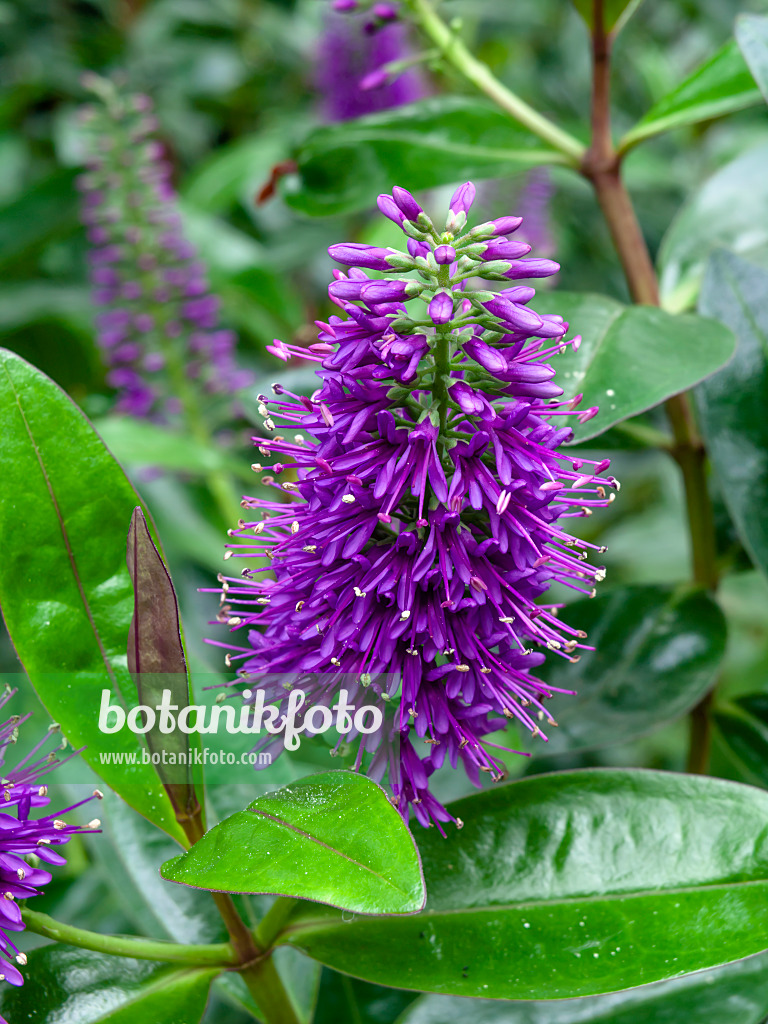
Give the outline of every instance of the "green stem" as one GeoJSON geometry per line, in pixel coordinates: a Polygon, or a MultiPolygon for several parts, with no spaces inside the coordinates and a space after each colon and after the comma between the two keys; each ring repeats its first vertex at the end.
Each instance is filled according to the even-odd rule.
{"type": "Polygon", "coordinates": [[[539,113],[501,83],[484,63],[478,60],[436,12],[430,0],[406,0],[416,22],[422,30],[432,41],[441,53],[445,60],[514,119],[566,157],[568,163],[577,167],[584,154],[585,147],[578,139],[563,130],[539,113]]]}
{"type": "Polygon", "coordinates": [[[612,429],[630,439],[647,448],[659,449],[671,452],[674,443],[672,437],[665,432],[647,424],[630,420],[617,423],[612,429]]]}
{"type": "MultiPolygon", "coordinates": [[[[453,323],[436,326],[436,342],[434,352],[435,368],[433,386],[433,392],[438,401],[440,432],[445,437],[449,404],[449,381],[451,369],[453,323]]],[[[447,291],[450,287],[450,267],[442,266],[438,273],[438,284],[447,291]]]]}
{"type": "Polygon", "coordinates": [[[64,924],[43,913],[30,910],[25,907],[22,911],[22,918],[27,929],[41,936],[82,948],[115,956],[129,957],[134,959],[202,966],[233,967],[238,961],[230,943],[202,945],[188,945],[137,937],[104,935],[64,924]]]}
{"type": "Polygon", "coordinates": [[[255,930],[255,939],[258,946],[263,949],[271,949],[298,901],[293,897],[278,896],[255,930]]]}
{"type": "Polygon", "coordinates": [[[240,972],[245,983],[258,1006],[267,1024],[301,1024],[298,1014],[284,986],[271,957],[267,956],[243,968],[240,972]]]}

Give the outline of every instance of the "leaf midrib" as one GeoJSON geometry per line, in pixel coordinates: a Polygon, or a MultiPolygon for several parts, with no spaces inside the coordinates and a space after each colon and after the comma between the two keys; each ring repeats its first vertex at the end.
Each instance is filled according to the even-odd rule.
{"type": "Polygon", "coordinates": [[[63,515],[41,453],[24,411],[20,396],[6,362],[3,368],[16,402],[17,407],[39,466],[42,477],[49,494],[52,506],[58,522],[73,577],[92,632],[95,639],[106,671],[112,683],[114,689],[117,689],[117,681],[95,621],[93,614],[78,568],[63,515]]]}
{"type": "Polygon", "coordinates": [[[323,848],[368,872],[390,887],[399,894],[407,898],[412,898],[412,890],[404,890],[372,868],[350,856],[342,851],[335,848],[319,838],[278,816],[257,808],[248,808],[247,811],[270,820],[276,824],[292,831],[323,848]]]}
{"type": "MultiPolygon", "coordinates": [[[[668,889],[636,890],[620,893],[611,893],[557,898],[552,900],[533,900],[495,904],[484,906],[450,908],[435,910],[427,909],[411,917],[414,921],[472,914],[488,914],[532,910],[572,905],[593,904],[657,896],[670,898],[691,893],[724,891],[768,885],[768,878],[722,883],[705,883],[668,889]]],[[[301,920],[288,925],[280,934],[279,939],[303,931],[337,927],[341,919],[329,915],[319,918],[301,920]]],[[[367,920],[380,915],[356,915],[367,920]]],[[[352,922],[344,922],[347,928],[352,922]]]]}

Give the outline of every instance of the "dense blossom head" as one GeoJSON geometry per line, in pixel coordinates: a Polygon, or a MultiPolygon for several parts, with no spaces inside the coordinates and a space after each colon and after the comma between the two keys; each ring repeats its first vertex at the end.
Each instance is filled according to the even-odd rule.
{"type": "MultiPolygon", "coordinates": [[[[73,834],[92,831],[100,827],[97,819],[84,828],[61,821],[61,815],[91,801],[94,797],[54,814],[39,814],[39,810],[50,805],[47,788],[41,781],[57,764],[55,752],[44,752],[50,747],[49,734],[13,769],[6,768],[7,749],[16,742],[20,727],[30,716],[13,716],[0,726],[0,765],[2,769],[0,808],[0,889],[4,897],[0,900],[0,980],[19,986],[24,982],[17,965],[26,965],[26,956],[16,946],[9,935],[23,931],[24,925],[18,902],[40,894],[40,889],[51,881],[51,874],[39,866],[39,861],[51,865],[61,865],[66,861],[55,848],[67,843],[73,834]]],[[[0,708],[4,707],[15,691],[7,690],[0,699],[0,708]]]]}
{"type": "Polygon", "coordinates": [[[414,65],[414,58],[408,35],[408,26],[397,20],[397,4],[381,3],[370,5],[365,13],[360,5],[342,0],[342,6],[334,2],[326,17],[325,31],[319,43],[316,59],[318,88],[323,100],[323,115],[329,121],[343,121],[399,106],[421,99],[428,93],[421,69],[414,65]]]}
{"type": "Polygon", "coordinates": [[[514,239],[521,218],[509,216],[466,228],[475,190],[469,182],[455,191],[444,227],[437,227],[404,188],[379,197],[379,210],[404,230],[406,252],[351,243],[331,246],[330,255],[346,269],[336,272],[328,293],[338,308],[307,351],[276,341],[271,351],[284,360],[296,355],[318,361],[319,388],[309,399],[277,386],[262,407],[268,439],[256,438],[262,456],[276,458],[263,480],[275,490],[275,500],[243,499],[253,514],[234,531],[228,557],[262,560],[239,577],[222,577],[222,620],[245,633],[226,661],[239,666],[250,690],[266,686],[271,701],[286,696],[281,686],[303,685],[319,703],[332,700],[342,678],[357,677],[362,692],[379,694],[393,709],[381,736],[361,738],[360,750],[375,750],[374,771],[382,774],[392,738],[399,739],[399,754],[389,757],[389,779],[398,808],[426,824],[451,819],[429,790],[429,776],[445,762],[462,765],[476,782],[481,771],[500,779],[506,772],[487,737],[512,719],[542,739],[555,723],[545,704],[554,690],[532,674],[547,652],[576,661],[586,636],[560,619],[559,607],[544,597],[554,581],[588,597],[604,574],[595,545],[570,536],[568,522],[610,502],[618,482],[606,475],[608,460],[596,462],[558,450],[572,436],[571,419],[588,420],[597,409],[579,410],[580,396],[564,402],[551,360],[580,339],[565,340],[569,325],[559,316],[537,314],[529,305],[536,292],[524,281],[552,275],[560,268],[551,260],[527,257],[531,247],[514,239]],[[472,278],[498,283],[503,290],[465,290],[472,278]],[[266,555],[271,560],[272,576],[257,571],[266,555]]]}
{"type": "Polygon", "coordinates": [[[251,374],[237,367],[234,356],[235,335],[219,323],[219,299],[210,291],[205,266],[184,234],[171,174],[172,169],[156,136],[157,124],[149,97],[138,95],[121,96],[110,83],[91,75],[87,79],[105,102],[84,108],[83,119],[89,130],[90,150],[86,172],[77,180],[82,196],[82,216],[91,246],[89,261],[94,300],[100,310],[97,316],[98,341],[109,368],[108,383],[119,391],[118,410],[140,417],[174,415],[179,409],[180,379],[204,392],[226,396],[251,382],[251,374]]]}

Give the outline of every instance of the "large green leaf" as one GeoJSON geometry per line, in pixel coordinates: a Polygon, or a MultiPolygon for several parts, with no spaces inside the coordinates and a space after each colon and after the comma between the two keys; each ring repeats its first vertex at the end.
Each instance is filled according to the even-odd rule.
{"type": "Polygon", "coordinates": [[[108,752],[139,756],[144,747],[137,735],[126,729],[108,735],[99,730],[99,714],[102,689],[111,690],[113,703],[129,709],[140,703],[126,664],[127,637],[133,609],[132,587],[125,560],[125,537],[138,496],[83,414],[57,385],[15,354],[0,349],[0,429],[3,469],[0,491],[0,608],[20,659],[43,703],[74,747],[86,747],[83,757],[98,775],[140,812],[180,840],[183,836],[151,764],[101,764],[100,753],[108,752]]]}
{"type": "Polygon", "coordinates": [[[397,1020],[397,1024],[464,1024],[469,1019],[475,1024],[681,1024],[713,1024],[761,1024],[768,1013],[768,954],[763,953],[726,966],[613,994],[574,1000],[510,1002],[475,1000],[433,995],[421,997],[397,1020]]]}
{"type": "Polygon", "coordinates": [[[768,143],[764,143],[741,154],[713,175],[693,194],[674,219],[663,240],[659,253],[660,285],[664,305],[668,308],[682,309],[694,305],[708,259],[715,249],[724,246],[744,254],[765,248],[768,244],[768,175],[764,172],[768,161],[768,143]]]}
{"type": "Polygon", "coordinates": [[[424,906],[425,893],[419,858],[413,839],[381,788],[366,777],[345,770],[310,776],[280,790],[260,796],[245,809],[213,827],[189,852],[162,865],[162,876],[169,880],[216,891],[251,893],[276,893],[324,903],[363,914],[410,914],[424,906]]]}
{"type": "Polygon", "coordinates": [[[745,781],[768,788],[768,693],[757,693],[741,697],[716,709],[715,720],[729,756],[739,770],[739,774],[745,781]]]}
{"type": "Polygon", "coordinates": [[[689,711],[713,685],[725,648],[727,622],[715,601],[704,592],[679,593],[668,587],[638,586],[622,588],[592,600],[582,600],[569,606],[565,615],[570,626],[587,632],[587,643],[597,650],[582,653],[578,664],[552,655],[537,673],[554,687],[577,691],[575,697],[563,696],[550,704],[550,710],[558,722],[558,728],[545,729],[549,741],[544,745],[537,739],[527,746],[533,754],[549,754],[581,748],[593,748],[620,743],[657,728],[689,711]]]}
{"type": "Polygon", "coordinates": [[[513,124],[499,108],[479,100],[448,96],[430,99],[351,121],[314,129],[295,153],[299,178],[287,179],[283,191],[289,205],[310,215],[323,215],[372,207],[377,193],[390,190],[395,185],[416,190],[467,179],[497,178],[538,164],[562,162],[563,158],[553,150],[542,150],[536,138],[513,124]]]}
{"type": "Polygon", "coordinates": [[[762,98],[735,40],[729,40],[718,52],[664,98],[657,102],[621,140],[619,148],[624,151],[642,140],[667,131],[725,115],[760,103],[762,98]]]}
{"type": "Polygon", "coordinates": [[[751,73],[764,98],[768,101],[768,17],[763,15],[743,14],[737,18],[735,31],[736,39],[751,73]]]}
{"type": "Polygon", "coordinates": [[[696,397],[702,429],[725,502],[744,545],[757,567],[768,573],[768,520],[762,512],[768,500],[768,364],[768,272],[726,252],[716,252],[710,261],[702,288],[700,307],[705,314],[718,317],[734,331],[738,341],[735,357],[721,372],[708,379],[697,389],[696,397]]]}
{"type": "Polygon", "coordinates": [[[429,896],[425,912],[409,917],[343,919],[339,913],[313,906],[300,907],[281,937],[332,968],[378,983],[445,994],[517,999],[560,999],[615,991],[719,965],[768,949],[768,850],[765,827],[768,793],[724,780],[640,770],[594,769],[533,777],[488,791],[450,805],[465,827],[443,839],[435,829],[419,834],[419,844],[429,896]]]}
{"type": "Polygon", "coordinates": [[[184,969],[161,967],[153,963],[109,956],[94,952],[57,945],[52,945],[31,952],[26,970],[27,980],[23,987],[13,988],[4,983],[0,991],[0,1012],[12,1024],[147,1024],[195,1024],[204,1014],[211,982],[218,972],[214,969],[184,969]]]}
{"type": "Polygon", "coordinates": [[[582,342],[576,353],[569,347],[563,355],[556,358],[557,382],[565,391],[565,398],[583,393],[580,410],[599,405],[600,413],[583,424],[571,417],[576,442],[597,436],[615,424],[659,404],[672,395],[686,390],[723,366],[733,353],[734,339],[728,330],[715,321],[692,315],[674,316],[651,306],[627,306],[604,296],[583,293],[551,292],[537,296],[533,304],[538,312],[562,314],[570,324],[570,335],[581,334],[582,342]]]}

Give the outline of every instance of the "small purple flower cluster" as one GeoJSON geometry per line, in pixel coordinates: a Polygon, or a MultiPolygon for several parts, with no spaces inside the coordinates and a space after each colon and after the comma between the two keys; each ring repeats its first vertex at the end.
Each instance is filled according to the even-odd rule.
{"type": "Polygon", "coordinates": [[[228,557],[270,559],[273,578],[246,567],[240,577],[222,577],[222,621],[247,630],[247,643],[226,655],[251,689],[261,686],[273,701],[287,696],[282,686],[301,685],[317,704],[331,704],[343,680],[356,677],[364,690],[393,703],[395,738],[384,730],[377,743],[399,738],[399,755],[373,758],[380,773],[390,761],[390,784],[398,808],[424,824],[452,819],[429,790],[429,776],[445,762],[462,763],[475,783],[482,771],[499,780],[506,772],[486,737],[512,719],[543,739],[542,723],[556,724],[544,705],[555,690],[531,674],[548,652],[576,661],[586,635],[559,619],[559,605],[539,602],[554,581],[589,597],[606,570],[590,560],[590,551],[604,551],[567,533],[566,523],[612,501],[619,482],[605,474],[610,464],[557,450],[572,434],[568,419],[589,420],[598,409],[578,410],[581,395],[564,402],[550,360],[581,340],[564,341],[568,326],[559,315],[539,315],[529,307],[535,289],[517,282],[501,291],[465,290],[470,278],[509,283],[551,276],[560,266],[549,259],[527,258],[531,246],[512,238],[522,219],[511,215],[467,229],[467,215],[476,192],[470,182],[455,191],[444,227],[438,229],[410,193],[400,187],[378,198],[379,207],[407,236],[407,252],[358,244],[333,245],[328,252],[349,271],[336,271],[328,293],[343,313],[320,325],[319,341],[306,350],[275,341],[272,351],[285,361],[293,356],[316,359],[321,386],[310,399],[274,385],[275,399],[262,398],[266,431],[273,433],[278,420],[301,433],[256,440],[262,454],[279,458],[263,481],[279,492],[275,502],[246,497],[242,504],[259,514],[233,531],[228,557]],[[427,745],[419,755],[414,736],[427,745]]]}
{"type": "Polygon", "coordinates": [[[122,97],[112,84],[92,75],[87,78],[104,102],[86,107],[81,114],[92,141],[86,172],[77,181],[82,194],[82,217],[91,247],[89,262],[94,301],[101,309],[97,317],[98,341],[109,366],[108,383],[119,391],[118,410],[137,417],[174,415],[180,411],[178,392],[184,380],[196,381],[204,392],[227,395],[251,382],[251,375],[237,367],[234,357],[235,334],[219,326],[219,299],[209,291],[205,267],[184,234],[171,177],[172,169],[155,134],[157,127],[150,98],[141,94],[122,97]]]}
{"type": "Polygon", "coordinates": [[[427,94],[426,82],[411,48],[406,24],[398,20],[398,5],[391,3],[374,3],[365,16],[358,0],[336,0],[326,20],[326,28],[318,48],[317,59],[317,84],[323,99],[323,115],[332,122],[348,120],[417,101],[427,94]]]}
{"type": "MultiPolygon", "coordinates": [[[[100,822],[96,819],[84,827],[67,824],[60,816],[102,795],[96,790],[93,796],[54,815],[46,815],[36,818],[30,816],[33,809],[47,806],[50,802],[45,785],[40,784],[40,779],[58,765],[55,753],[42,754],[41,750],[49,740],[46,735],[13,770],[3,772],[1,781],[3,810],[0,814],[0,888],[4,898],[0,900],[0,979],[16,986],[23,985],[23,977],[17,965],[25,966],[27,959],[10,938],[9,933],[24,931],[25,927],[17,900],[24,900],[40,894],[40,889],[51,881],[51,873],[36,866],[36,859],[52,865],[64,865],[65,859],[52,847],[66,844],[72,835],[91,832],[99,828],[100,822]]],[[[30,716],[13,716],[0,727],[0,765],[4,765],[8,746],[16,742],[19,728],[30,716]]],[[[1,709],[16,691],[7,690],[0,700],[1,709]]]]}

